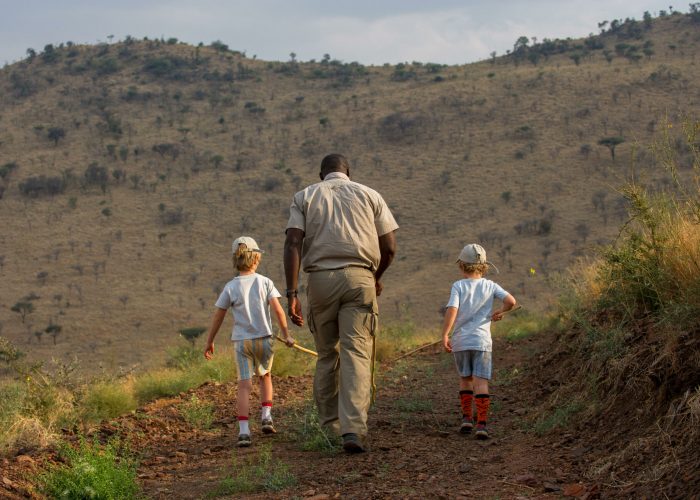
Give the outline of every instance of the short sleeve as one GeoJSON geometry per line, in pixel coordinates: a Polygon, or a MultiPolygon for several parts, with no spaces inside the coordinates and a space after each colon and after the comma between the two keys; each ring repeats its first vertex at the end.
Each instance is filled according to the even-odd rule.
{"type": "Polygon", "coordinates": [[[496,283],[494,283],[494,296],[499,299],[502,300],[509,295],[509,293],[499,285],[496,283]]]}
{"type": "Polygon", "coordinates": [[[306,227],[304,211],[303,210],[303,191],[302,191],[295,194],[290,209],[290,216],[287,224],[286,229],[299,229],[305,232],[306,227]]]}
{"type": "Polygon", "coordinates": [[[460,297],[459,288],[456,283],[452,285],[450,297],[445,307],[450,307],[459,308],[460,302],[460,297]]]}
{"type": "Polygon", "coordinates": [[[225,287],[219,296],[215,304],[216,307],[222,309],[228,309],[231,305],[231,298],[229,288],[225,287]]]}
{"type": "Polygon", "coordinates": [[[394,231],[399,227],[386,203],[382,197],[377,192],[377,202],[374,221],[378,236],[382,236],[394,231]]]}
{"type": "Polygon", "coordinates": [[[281,295],[275,286],[272,280],[268,280],[268,290],[267,301],[269,302],[271,299],[275,298],[279,298],[282,296],[281,295]]]}

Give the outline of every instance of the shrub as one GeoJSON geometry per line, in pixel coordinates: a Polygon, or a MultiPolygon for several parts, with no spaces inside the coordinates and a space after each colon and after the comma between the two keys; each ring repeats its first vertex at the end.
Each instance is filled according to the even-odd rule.
{"type": "Polygon", "coordinates": [[[36,177],[30,177],[19,183],[19,187],[20,193],[25,196],[32,198],[37,198],[46,195],[52,196],[63,193],[65,191],[66,185],[64,179],[60,177],[47,177],[43,175],[36,177]]]}
{"type": "Polygon", "coordinates": [[[82,413],[84,421],[98,421],[116,417],[124,414],[136,409],[137,405],[131,386],[122,382],[103,382],[89,387],[81,403],[82,413]]]}
{"type": "Polygon", "coordinates": [[[289,466],[285,463],[273,458],[270,445],[263,445],[257,457],[254,453],[244,457],[233,456],[233,474],[224,479],[213,493],[213,496],[225,496],[266,491],[271,492],[276,492],[295,485],[297,481],[295,476],[289,470],[289,466]]]}
{"type": "Polygon", "coordinates": [[[189,400],[179,405],[179,410],[186,422],[193,427],[200,429],[209,429],[211,426],[214,419],[214,405],[210,402],[204,402],[200,400],[194,395],[192,395],[189,400]]]}
{"type": "Polygon", "coordinates": [[[60,455],[66,464],[51,465],[39,478],[42,491],[51,498],[87,498],[110,499],[129,499],[138,497],[140,489],[136,480],[137,463],[124,448],[116,442],[101,446],[96,442],[91,444],[82,441],[76,450],[67,445],[61,446],[60,455]]]}

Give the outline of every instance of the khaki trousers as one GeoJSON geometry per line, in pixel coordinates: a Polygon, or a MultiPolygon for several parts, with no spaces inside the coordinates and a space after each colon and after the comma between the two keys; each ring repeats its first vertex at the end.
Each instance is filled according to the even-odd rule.
{"type": "Polygon", "coordinates": [[[325,428],[341,434],[354,433],[364,438],[367,434],[367,413],[370,405],[371,385],[371,358],[373,337],[377,324],[377,304],[374,274],[369,270],[359,267],[349,267],[341,270],[309,272],[307,294],[309,306],[308,320],[318,353],[314,385],[314,398],[318,408],[320,424],[325,428]]]}

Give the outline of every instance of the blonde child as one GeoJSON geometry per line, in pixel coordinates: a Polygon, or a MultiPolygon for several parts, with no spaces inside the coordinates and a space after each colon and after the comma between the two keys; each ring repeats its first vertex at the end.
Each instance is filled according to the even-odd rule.
{"type": "Polygon", "coordinates": [[[482,277],[493,264],[487,262],[485,250],[479,244],[471,244],[464,247],[457,261],[464,278],[453,283],[449,300],[446,307],[442,331],[443,345],[446,351],[453,353],[457,370],[460,376],[460,398],[462,413],[461,433],[469,434],[474,428],[472,402],[475,402],[477,412],[476,435],[477,439],[488,439],[488,432],[486,426],[490,401],[488,385],[492,372],[492,346],[490,323],[502,319],[504,313],[512,309],[516,304],[516,299],[497,284],[482,277]],[[503,301],[503,307],[492,312],[494,297],[503,301]],[[454,325],[454,332],[451,339],[449,335],[454,325]]]}
{"type": "Polygon", "coordinates": [[[253,238],[242,236],[233,241],[232,248],[234,266],[239,272],[238,276],[226,284],[217,301],[204,354],[207,359],[211,359],[214,353],[214,340],[229,308],[232,310],[233,322],[232,338],[238,374],[237,408],[239,427],[238,447],[246,447],[251,445],[249,425],[249,400],[252,389],[251,377],[255,372],[259,377],[262,412],[261,432],[268,434],[275,433],[271,412],[273,393],[271,374],[273,359],[273,335],[270,308],[274,311],[283,334],[285,345],[292,347],[296,341],[289,334],[285,314],[278,300],[280,294],[270,279],[256,273],[261,257],[262,252],[253,238]]]}

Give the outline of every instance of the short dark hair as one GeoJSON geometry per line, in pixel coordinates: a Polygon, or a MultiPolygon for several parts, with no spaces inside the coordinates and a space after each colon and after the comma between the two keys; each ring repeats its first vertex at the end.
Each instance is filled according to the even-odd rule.
{"type": "Polygon", "coordinates": [[[334,153],[328,155],[324,157],[321,163],[321,175],[325,177],[326,174],[333,172],[338,172],[349,173],[349,164],[347,159],[343,155],[334,153]]]}

